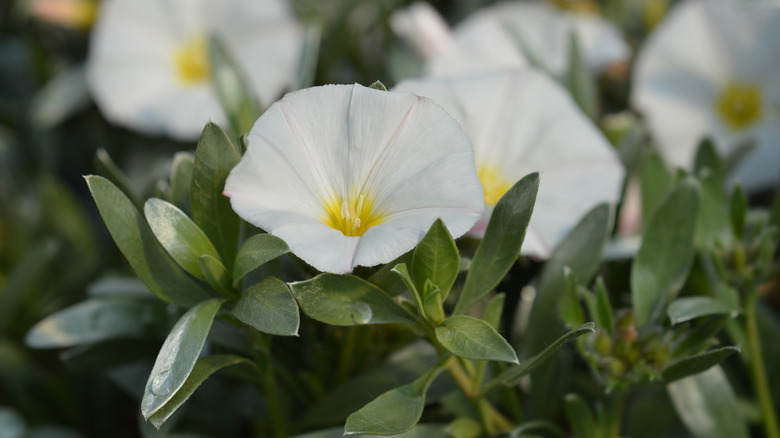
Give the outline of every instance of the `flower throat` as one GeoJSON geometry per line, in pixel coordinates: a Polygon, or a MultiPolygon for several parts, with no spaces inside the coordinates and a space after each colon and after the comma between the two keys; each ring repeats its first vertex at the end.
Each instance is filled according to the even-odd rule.
{"type": "Polygon", "coordinates": [[[379,224],[384,221],[384,216],[376,211],[374,207],[374,199],[370,194],[356,193],[353,187],[347,200],[339,197],[332,197],[323,204],[326,214],[323,220],[330,227],[340,231],[346,236],[361,236],[371,227],[379,224]]]}

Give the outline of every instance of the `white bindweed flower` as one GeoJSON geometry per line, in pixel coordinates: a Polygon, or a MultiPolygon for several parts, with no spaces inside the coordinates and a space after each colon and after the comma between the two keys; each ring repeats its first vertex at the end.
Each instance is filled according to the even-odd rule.
{"type": "Polygon", "coordinates": [[[485,215],[472,232],[476,237],[483,234],[494,205],[514,183],[530,172],[541,171],[541,181],[536,203],[521,253],[545,259],[585,212],[601,202],[617,203],[623,179],[623,168],[616,154],[605,138],[577,107],[565,90],[545,75],[530,68],[525,69],[456,77],[420,79],[402,82],[395,89],[413,92],[430,98],[441,105],[460,122],[474,144],[477,172],[484,187],[486,206],[485,215]]]}
{"type": "Polygon", "coordinates": [[[375,90],[358,85],[332,85],[302,90],[286,95],[259,118],[248,137],[248,150],[226,180],[225,194],[230,197],[233,209],[245,220],[286,241],[292,252],[321,272],[348,273],[356,266],[372,266],[391,261],[414,247],[437,218],[441,217],[454,237],[462,235],[472,227],[484,210],[482,190],[474,165],[473,147],[455,120],[430,100],[408,93],[394,93],[375,90]]]}
{"type": "MultiPolygon", "coordinates": [[[[476,12],[457,25],[449,38],[442,38],[439,26],[429,26],[430,32],[420,25],[393,26],[397,33],[413,45],[436,48],[432,55],[427,57],[426,68],[429,73],[435,75],[446,75],[481,72],[526,66],[530,63],[523,52],[523,46],[548,70],[559,77],[567,73],[570,45],[570,34],[575,33],[589,68],[595,72],[599,72],[616,63],[626,61],[630,55],[630,50],[618,28],[594,13],[576,13],[559,9],[545,1],[518,1],[499,3],[476,12]]],[[[395,13],[397,23],[420,23],[431,22],[432,9],[414,6],[395,13]]]]}
{"type": "Polygon", "coordinates": [[[780,179],[780,8],[767,7],[765,3],[723,0],[687,0],[676,5],[648,39],[638,56],[633,81],[632,104],[645,118],[652,134],[666,159],[674,165],[690,168],[699,142],[706,137],[712,138],[721,152],[727,153],[746,141],[753,141],[758,148],[736,169],[735,175],[749,191],[776,184],[780,179]]]}
{"type": "Polygon", "coordinates": [[[166,134],[178,139],[189,140],[197,138],[208,120],[224,121],[225,117],[212,86],[208,54],[208,41],[210,37],[220,38],[244,72],[250,86],[262,102],[268,103],[276,99],[291,83],[302,46],[302,27],[294,18],[287,4],[281,0],[103,0],[93,32],[87,66],[89,84],[99,108],[111,121],[151,134],[166,134]]]}

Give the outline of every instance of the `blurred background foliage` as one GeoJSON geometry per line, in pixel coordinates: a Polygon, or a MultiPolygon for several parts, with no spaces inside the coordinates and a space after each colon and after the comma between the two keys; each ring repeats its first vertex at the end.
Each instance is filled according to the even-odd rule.
{"type": "MultiPolygon", "coordinates": [[[[145,199],[159,189],[158,181],[168,177],[174,152],[194,150],[194,143],[145,136],[105,121],[88,94],[82,66],[88,49],[91,11],[100,6],[96,0],[59,0],[83,8],[76,15],[44,15],[36,7],[43,0],[6,0],[0,3],[0,318],[0,437],[103,437],[166,436],[139,420],[139,401],[148,372],[169,328],[181,313],[154,300],[149,305],[162,325],[151,324],[143,334],[116,342],[105,340],[69,349],[41,350],[27,348],[24,339],[31,327],[46,316],[85,299],[115,292],[148,294],[143,285],[126,279],[134,274],[110,238],[81,175],[104,173],[111,160],[96,158],[103,149],[125,174],[133,190],[145,199]]],[[[374,394],[417,375],[429,365],[417,355],[414,360],[385,361],[389,354],[410,342],[410,333],[386,327],[334,328],[311,322],[301,326],[301,338],[281,339],[274,351],[280,363],[297,363],[286,378],[302,381],[289,404],[307,408],[294,433],[343,423],[345,416],[367,401],[338,398],[351,387],[376,388],[374,394]],[[344,370],[322,364],[337,364],[347,338],[362,348],[344,370]],[[335,393],[331,391],[360,374],[335,393]]],[[[383,82],[389,87],[422,71],[422,61],[391,32],[388,16],[411,0],[293,0],[294,9],[302,21],[320,26],[321,38],[313,84],[383,82]]],[[[265,408],[263,399],[237,379],[223,378],[208,380],[191,400],[177,427],[177,436],[247,436],[258,431],[252,423],[265,408]]],[[[597,79],[601,105],[597,121],[620,151],[627,168],[649,185],[659,185],[668,169],[655,170],[643,134],[628,133],[632,115],[627,115],[630,64],[607,71],[597,79]],[[640,135],[631,148],[620,143],[629,135],[640,135]]],[[[624,435],[635,437],[689,437],[664,387],[656,386],[637,392],[627,402],[624,435]]],[[[630,45],[635,49],[668,8],[671,0],[604,0],[593,4],[607,17],[620,24],[630,45]]],[[[758,308],[762,339],[780,339],[780,278],[762,286],[763,305],[758,308]]],[[[581,357],[565,350],[560,359],[570,374],[560,377],[567,389],[599,400],[601,394],[581,357]]],[[[630,260],[618,256],[597,268],[614,303],[628,304],[630,260]]],[[[732,355],[722,366],[749,421],[758,415],[741,356],[732,355]]],[[[430,2],[453,25],[478,8],[495,2],[484,0],[439,0],[430,2]]],[[[522,258],[500,288],[518,292],[543,269],[542,263],[522,258]]],[[[440,400],[425,415],[429,423],[464,408],[463,401],[447,396],[447,384],[440,384],[429,397],[440,400]]],[[[780,394],[780,343],[766,341],[764,353],[772,394],[780,394]]],[[[545,322],[523,319],[529,293],[507,295],[507,330],[519,324],[517,318],[541,328],[545,322]]],[[[562,421],[561,405],[544,398],[530,408],[545,417],[562,421]]],[[[706,266],[697,258],[685,289],[702,290],[706,266]]],[[[769,207],[776,191],[770,190],[750,197],[751,206],[769,207]]],[[[231,339],[228,326],[215,326],[215,338],[231,339]]],[[[753,436],[761,436],[760,427],[752,423],[753,436]]],[[[663,194],[672,186],[656,188],[663,194]]],[[[418,436],[434,436],[430,430],[418,436]]]]}

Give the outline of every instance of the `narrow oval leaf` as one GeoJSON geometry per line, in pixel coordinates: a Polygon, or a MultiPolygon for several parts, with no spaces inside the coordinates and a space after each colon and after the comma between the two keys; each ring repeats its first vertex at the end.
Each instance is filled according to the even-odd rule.
{"type": "Polygon", "coordinates": [[[173,203],[185,211],[190,211],[189,197],[191,185],[194,163],[194,154],[187,152],[177,152],[174,156],[170,176],[170,194],[169,196],[173,203]]]}
{"type": "Polygon", "coordinates": [[[611,333],[613,329],[613,312],[608,293],[603,281],[599,276],[596,283],[596,293],[595,300],[596,310],[594,318],[597,325],[605,329],[611,333]]]}
{"type": "Polygon", "coordinates": [[[496,330],[499,330],[500,323],[504,308],[504,305],[506,294],[496,294],[488,303],[483,314],[482,319],[496,330]]]}
{"type": "Polygon", "coordinates": [[[304,313],[316,320],[333,325],[346,326],[368,324],[397,323],[414,323],[413,317],[395,301],[374,285],[357,277],[346,275],[340,275],[325,273],[306,281],[289,284],[293,294],[304,313]]]}
{"type": "Polygon", "coordinates": [[[359,410],[350,415],[347,419],[344,431],[344,435],[370,434],[375,435],[396,435],[410,430],[420,420],[425,403],[425,394],[417,394],[415,390],[415,384],[411,383],[391,390],[382,394],[359,410]]]}
{"type": "Polygon", "coordinates": [[[567,418],[575,435],[579,437],[595,437],[599,436],[596,422],[590,409],[583,399],[576,394],[567,394],[564,405],[567,418]]]}
{"type": "Polygon", "coordinates": [[[424,291],[424,285],[428,279],[440,289],[443,299],[446,297],[455,281],[459,270],[460,256],[454,241],[442,219],[437,219],[430,228],[416,248],[413,253],[411,268],[411,275],[418,291],[424,291]]]}
{"type": "Polygon", "coordinates": [[[445,318],[445,314],[442,305],[443,300],[442,299],[440,289],[436,289],[432,292],[428,293],[424,300],[423,305],[424,311],[429,320],[435,324],[440,324],[445,318]]]}
{"type": "Polygon", "coordinates": [[[737,183],[732,192],[730,202],[730,212],[729,210],[732,231],[735,238],[740,239],[744,234],[748,205],[747,196],[739,183],[737,183]]]}
{"type": "Polygon", "coordinates": [[[435,334],[438,341],[451,352],[461,357],[474,360],[492,360],[518,363],[515,351],[499,333],[485,321],[463,315],[456,315],[447,319],[439,326],[435,328],[435,334]]]}
{"type": "Polygon", "coordinates": [[[586,322],[584,313],[579,300],[578,289],[578,284],[574,274],[567,266],[564,270],[565,284],[558,306],[559,315],[568,329],[580,326],[586,322]]]}
{"type": "Polygon", "coordinates": [[[344,430],[344,435],[370,434],[375,435],[397,435],[408,431],[416,425],[420,418],[425,405],[426,392],[433,381],[444,368],[442,363],[430,369],[412,383],[391,390],[384,393],[352,414],[347,418],[344,430]]]}
{"type": "Polygon", "coordinates": [[[61,348],[96,342],[118,337],[137,337],[153,333],[155,328],[161,328],[166,318],[165,306],[158,301],[129,299],[107,299],[89,299],[57,312],[40,321],[27,333],[25,341],[28,346],[34,348],[61,348]]]}
{"type": "Polygon", "coordinates": [[[204,129],[197,146],[193,171],[190,199],[193,220],[205,233],[216,248],[226,267],[231,271],[235,257],[239,231],[239,218],[232,210],[229,199],[223,195],[225,181],[231,170],[239,161],[241,157],[237,149],[218,125],[210,121],[204,129]]]}
{"type": "Polygon", "coordinates": [[[593,322],[589,322],[567,333],[559,338],[540,353],[515,365],[508,368],[496,377],[487,385],[485,391],[495,388],[499,383],[508,386],[513,386],[517,384],[521,378],[528,374],[550,357],[565,344],[583,335],[595,332],[595,326],[593,322]]]}
{"type": "Polygon", "coordinates": [[[714,367],[702,373],[674,382],[667,386],[667,390],[678,414],[687,428],[695,438],[746,438],[750,436],[739,402],[731,387],[727,378],[720,367],[714,367]]]}
{"type": "Polygon", "coordinates": [[[212,299],[203,302],[193,307],[183,315],[171,330],[158,355],[148,380],[146,384],[141,406],[142,415],[147,419],[153,415],[177,393],[189,376],[203,347],[213,321],[222,303],[222,300],[212,299]]]}
{"type": "Polygon", "coordinates": [[[207,289],[189,275],[174,261],[160,244],[143,217],[126,195],[107,179],[97,176],[86,176],[85,178],[100,213],[113,239],[138,276],[151,291],[161,299],[185,307],[189,307],[210,297],[207,289]]]}
{"type": "Polygon", "coordinates": [[[242,322],[262,332],[275,335],[290,336],[297,336],[300,322],[298,308],[294,298],[286,284],[277,278],[268,278],[248,288],[245,293],[234,306],[231,313],[242,322]]]}
{"type": "Polygon", "coordinates": [[[504,194],[497,204],[491,216],[484,236],[471,263],[464,286],[454,310],[455,315],[465,313],[470,307],[491,290],[502,280],[514,263],[519,253],[534,206],[539,185],[539,173],[531,173],[520,180],[504,194]]]}
{"type": "Polygon", "coordinates": [[[662,376],[664,382],[668,383],[693,375],[698,374],[718,364],[734,353],[740,353],[740,348],[732,346],[728,346],[715,349],[693,356],[682,358],[671,364],[663,371],[662,376]]]}
{"type": "Polygon", "coordinates": [[[143,208],[143,202],[139,196],[132,187],[127,177],[111,158],[109,154],[102,147],[96,152],[95,161],[95,167],[101,175],[107,179],[113,184],[139,209],[143,208]]]}
{"type": "Polygon", "coordinates": [[[234,284],[241,280],[244,276],[268,262],[288,252],[289,248],[283,240],[269,234],[256,234],[245,241],[239,250],[235,260],[235,264],[233,270],[233,280],[234,284]]]}
{"type": "Polygon", "coordinates": [[[673,182],[673,174],[668,168],[660,155],[657,151],[650,151],[643,156],[640,163],[641,199],[642,223],[648,224],[651,216],[655,209],[669,192],[672,188],[673,182]]]}
{"type": "Polygon", "coordinates": [[[668,310],[668,315],[673,325],[704,316],[716,315],[735,314],[740,312],[741,308],[737,303],[730,303],[726,301],[706,296],[696,296],[692,297],[685,297],[676,299],[670,306],[668,310]]]}
{"type": "Polygon", "coordinates": [[[600,204],[586,214],[555,250],[551,258],[545,265],[539,277],[537,290],[524,339],[529,354],[535,354],[543,350],[566,331],[554,316],[562,294],[566,287],[564,272],[568,267],[577,280],[586,284],[590,282],[601,262],[601,255],[608,232],[610,217],[610,207],[606,204],[600,204]]]}
{"type": "Polygon", "coordinates": [[[644,236],[643,241],[633,265],[630,277],[633,308],[638,328],[647,327],[660,323],[669,304],[684,283],[693,260],[695,231],[699,204],[699,191],[695,180],[687,179],[678,184],[656,209],[650,220],[644,236]]]}
{"type": "Polygon", "coordinates": [[[203,274],[208,283],[216,290],[228,297],[232,298],[237,296],[237,292],[233,289],[232,284],[231,277],[227,270],[217,258],[207,254],[200,256],[199,261],[200,267],[203,274]]]}
{"type": "Polygon", "coordinates": [[[219,256],[216,250],[203,231],[182,211],[176,206],[161,199],[151,198],[144,204],[144,214],[153,232],[161,244],[176,262],[185,270],[192,275],[202,280],[206,280],[201,268],[199,259],[201,255],[207,254],[219,260],[219,256]]]}
{"type": "Polygon", "coordinates": [[[210,376],[221,369],[230,366],[240,364],[251,364],[251,361],[239,356],[231,355],[216,355],[201,358],[197,360],[186,380],[178,391],[171,397],[169,401],[158,410],[148,419],[158,430],[182,404],[183,405],[201,384],[210,376]]]}
{"type": "Polygon", "coordinates": [[[220,38],[212,37],[209,41],[209,63],[215,91],[222,107],[227,115],[236,136],[249,131],[260,114],[260,105],[256,98],[257,94],[253,92],[243,71],[236,62],[228,49],[220,38]]]}

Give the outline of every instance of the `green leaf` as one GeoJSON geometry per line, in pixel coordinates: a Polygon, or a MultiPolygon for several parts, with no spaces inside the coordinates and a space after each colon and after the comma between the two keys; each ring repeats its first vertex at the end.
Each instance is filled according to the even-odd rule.
{"type": "MultiPolygon", "coordinates": [[[[209,41],[208,51],[212,82],[221,106],[227,115],[233,131],[236,136],[249,131],[260,114],[260,105],[256,99],[257,94],[249,84],[245,73],[234,59],[220,37],[211,37],[209,41]]],[[[261,96],[269,102],[274,100],[279,96],[261,96]]]]}
{"type": "Polygon", "coordinates": [[[230,274],[218,259],[208,254],[203,254],[199,259],[200,267],[204,276],[207,281],[213,288],[229,298],[232,298],[236,296],[236,292],[233,288],[230,274]]]}
{"type": "Polygon", "coordinates": [[[30,246],[25,250],[24,254],[8,273],[8,277],[4,279],[4,284],[0,283],[0,333],[4,333],[15,321],[25,301],[29,299],[31,294],[41,286],[41,282],[51,270],[61,249],[60,245],[57,241],[48,239],[30,246]]]}
{"type": "Polygon", "coordinates": [[[460,255],[453,239],[446,226],[441,219],[437,219],[430,228],[413,252],[411,268],[411,276],[418,291],[424,292],[425,281],[429,280],[440,289],[442,300],[446,298],[457,277],[460,261],[460,255]]]}
{"type": "Polygon", "coordinates": [[[177,152],[174,156],[170,176],[170,198],[173,203],[178,206],[184,211],[189,211],[190,207],[189,198],[194,165],[194,155],[189,152],[177,152]]]}
{"type": "Polygon", "coordinates": [[[771,208],[769,220],[769,225],[775,227],[776,231],[775,240],[780,240],[780,189],[778,190],[771,208]]]}
{"type": "Polygon", "coordinates": [[[504,194],[495,207],[490,219],[484,236],[474,256],[466,278],[465,283],[454,310],[454,314],[463,314],[475,303],[496,286],[509,271],[518,256],[533,209],[539,185],[539,173],[531,173],[520,180],[504,194]]]}
{"type": "Polygon", "coordinates": [[[662,376],[664,382],[668,383],[693,375],[700,373],[720,363],[733,353],[740,353],[740,348],[733,346],[727,346],[711,350],[692,356],[682,358],[672,363],[663,371],[662,376]]]}
{"type": "Polygon", "coordinates": [[[191,371],[179,390],[160,408],[152,415],[148,419],[158,430],[182,404],[184,404],[195,391],[209,376],[223,368],[234,365],[241,364],[252,364],[252,362],[243,357],[232,355],[215,355],[198,359],[191,371]]]}
{"type": "Polygon", "coordinates": [[[596,285],[596,298],[595,302],[596,306],[596,310],[594,317],[597,326],[604,328],[610,333],[613,331],[613,311],[611,306],[609,297],[607,293],[606,288],[602,279],[598,278],[596,285]]]}
{"type": "Polygon", "coordinates": [[[567,86],[574,100],[582,111],[592,120],[596,119],[598,115],[599,107],[598,97],[595,80],[589,70],[580,46],[577,36],[575,32],[571,32],[570,36],[569,55],[569,69],[567,79],[567,86]]]}
{"type": "MultiPolygon", "coordinates": [[[[564,267],[569,267],[580,282],[589,283],[601,263],[601,255],[608,232],[611,213],[610,207],[606,204],[600,204],[587,213],[559,245],[545,265],[539,277],[536,294],[522,341],[527,356],[531,356],[544,350],[559,337],[565,334],[565,329],[557,317],[557,306],[565,286],[564,267]]],[[[533,383],[529,396],[529,403],[534,417],[551,418],[555,410],[559,409],[561,400],[568,389],[568,364],[563,361],[563,352],[547,360],[547,366],[536,369],[531,376],[533,383]]]]}
{"type": "Polygon", "coordinates": [[[410,265],[413,251],[409,251],[387,264],[383,266],[369,278],[369,281],[377,286],[391,296],[396,296],[401,294],[408,289],[404,282],[394,270],[395,267],[400,264],[410,265]]]}
{"type": "Polygon", "coordinates": [[[660,324],[668,305],[683,285],[693,261],[695,232],[699,203],[699,194],[698,187],[694,180],[688,179],[678,184],[656,209],[646,229],[641,246],[633,265],[630,278],[633,308],[637,323],[640,329],[660,324]]]}
{"type": "Polygon", "coordinates": [[[256,234],[245,241],[239,250],[235,260],[233,272],[233,281],[235,285],[246,275],[266,263],[288,252],[289,248],[283,240],[270,234],[256,234]]]}
{"type": "Polygon", "coordinates": [[[494,330],[499,330],[501,320],[504,308],[504,305],[506,294],[496,294],[488,303],[483,314],[482,319],[490,325],[494,330]]]}
{"type": "Polygon", "coordinates": [[[62,348],[97,342],[118,337],[136,337],[149,335],[162,326],[166,318],[165,306],[159,302],[137,299],[104,298],[86,300],[52,314],[36,324],[26,335],[25,342],[30,348],[62,348]]]}
{"type": "Polygon", "coordinates": [[[423,300],[423,306],[425,314],[430,320],[432,322],[437,325],[441,323],[445,318],[445,314],[442,306],[443,300],[440,290],[437,288],[431,292],[426,294],[423,300]]]}
{"type": "Polygon", "coordinates": [[[275,335],[290,336],[297,336],[300,322],[298,307],[287,285],[277,278],[267,278],[259,283],[249,287],[233,308],[231,313],[242,322],[262,332],[275,335]]]}
{"type": "Polygon", "coordinates": [[[381,91],[388,91],[386,87],[381,81],[377,80],[368,87],[369,88],[381,91]]]}
{"type": "Polygon", "coordinates": [[[420,418],[425,405],[425,398],[427,390],[434,378],[443,370],[443,366],[437,366],[411,383],[391,390],[382,394],[359,410],[350,415],[347,419],[344,430],[344,435],[370,434],[375,435],[395,435],[409,431],[416,425],[420,418]]]}
{"type": "Polygon", "coordinates": [[[368,324],[399,323],[413,323],[414,319],[396,302],[373,284],[354,276],[325,273],[307,281],[297,282],[289,284],[293,294],[304,313],[314,319],[331,325],[346,326],[368,324]]]}
{"type": "Polygon", "coordinates": [[[699,143],[694,160],[694,173],[698,178],[705,172],[711,174],[716,181],[721,185],[725,182],[726,174],[726,168],[725,163],[718,152],[712,140],[707,137],[699,143]]]}
{"type": "Polygon", "coordinates": [[[207,289],[181,269],[160,244],[143,217],[127,196],[108,180],[98,176],[86,176],[86,180],[99,211],[113,239],[138,276],[150,290],[162,300],[184,307],[189,307],[209,297],[207,289]]]}
{"type": "Polygon", "coordinates": [[[405,286],[406,286],[415,302],[418,311],[421,315],[425,315],[425,308],[421,291],[418,290],[413,281],[408,271],[407,265],[404,263],[400,263],[391,270],[400,277],[405,286]]]}
{"type": "Polygon", "coordinates": [[[117,187],[125,194],[139,210],[143,208],[143,202],[138,194],[133,189],[127,177],[115,163],[104,149],[101,148],[96,152],[95,167],[101,175],[107,179],[117,187]]]}
{"type": "Polygon", "coordinates": [[[457,315],[444,320],[442,324],[435,328],[435,334],[438,341],[451,352],[461,357],[474,360],[493,360],[517,363],[518,361],[515,351],[499,333],[485,321],[463,315],[457,315]]]}
{"type": "Polygon", "coordinates": [[[655,209],[669,192],[672,188],[674,179],[673,175],[666,165],[659,153],[653,150],[644,155],[640,163],[641,199],[642,223],[646,225],[649,221],[652,214],[655,209]]]}
{"type": "Polygon", "coordinates": [[[169,402],[180,389],[190,374],[203,347],[213,321],[222,303],[221,300],[211,299],[194,306],[181,317],[171,330],[158,355],[146,385],[140,411],[147,420],[169,402]]]}
{"type": "Polygon", "coordinates": [[[704,316],[734,314],[739,313],[741,309],[737,303],[730,303],[726,301],[706,296],[695,296],[693,297],[685,297],[679,298],[672,302],[667,312],[671,322],[674,325],[704,316]]]}
{"type": "Polygon", "coordinates": [[[513,386],[517,384],[521,378],[528,374],[544,362],[565,344],[583,335],[595,332],[595,326],[593,322],[588,322],[560,337],[556,340],[543,351],[538,354],[515,365],[508,368],[496,377],[485,387],[486,392],[500,384],[508,386],[513,386]]]}
{"type": "Polygon", "coordinates": [[[238,151],[219,126],[210,121],[204,129],[197,146],[193,171],[190,201],[194,221],[205,233],[216,248],[227,269],[231,271],[235,257],[239,231],[239,218],[232,210],[229,199],[223,195],[225,181],[231,170],[239,161],[241,157],[238,151]]]}
{"type": "Polygon", "coordinates": [[[739,401],[733,391],[726,376],[720,367],[713,367],[705,372],[674,382],[667,386],[668,393],[682,421],[695,438],[746,438],[750,436],[739,401]]]}
{"type": "Polygon", "coordinates": [[[543,350],[565,332],[563,327],[554,318],[560,298],[566,286],[564,272],[567,266],[577,280],[588,283],[595,274],[601,261],[601,253],[607,236],[611,210],[607,204],[600,204],[587,213],[558,246],[540,274],[536,295],[528,324],[527,335],[524,340],[528,346],[526,350],[531,354],[535,354],[543,350]]]}
{"type": "Polygon", "coordinates": [[[585,324],[586,320],[579,300],[577,279],[571,270],[566,266],[564,270],[565,282],[565,286],[558,304],[558,308],[559,314],[566,327],[570,329],[585,324]]]}
{"type": "Polygon", "coordinates": [[[730,201],[730,215],[732,230],[734,237],[740,240],[744,234],[747,215],[748,203],[746,195],[740,184],[738,182],[733,189],[730,201]]]}
{"type": "Polygon", "coordinates": [[[722,180],[707,169],[699,174],[699,180],[701,187],[701,196],[700,211],[697,224],[696,247],[701,248],[713,248],[717,242],[725,246],[730,246],[732,238],[728,204],[722,180]]]}
{"type": "Polygon", "coordinates": [[[564,406],[567,418],[575,435],[582,438],[599,436],[596,422],[590,409],[582,398],[578,395],[573,393],[566,395],[564,406]]]}
{"type": "Polygon", "coordinates": [[[726,325],[728,318],[724,316],[709,318],[697,325],[691,330],[685,333],[685,337],[675,346],[671,356],[678,357],[685,355],[695,355],[705,350],[711,346],[716,339],[715,337],[720,330],[726,325]]]}
{"type": "MultiPolygon", "coordinates": [[[[400,434],[394,436],[397,438],[452,438],[446,425],[438,424],[419,424],[407,432],[400,434]]],[[[336,427],[312,432],[301,435],[297,435],[293,438],[342,438],[344,435],[344,427],[336,427]]]]}
{"type": "Polygon", "coordinates": [[[192,275],[202,280],[206,280],[201,268],[199,259],[202,255],[207,254],[219,260],[219,256],[216,250],[205,234],[189,217],[176,206],[161,199],[153,198],[146,201],[144,208],[144,214],[153,232],[158,240],[175,261],[185,270],[192,275]]]}

